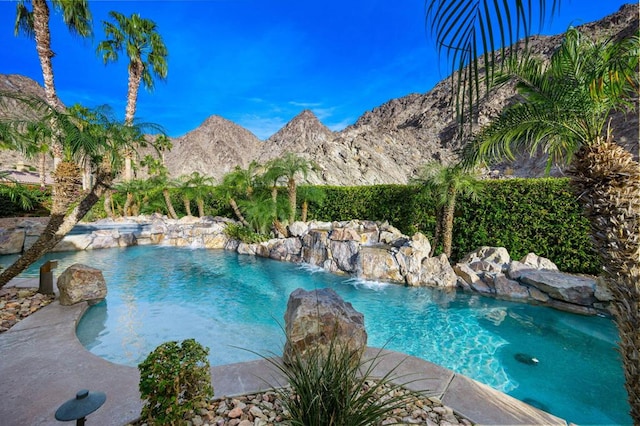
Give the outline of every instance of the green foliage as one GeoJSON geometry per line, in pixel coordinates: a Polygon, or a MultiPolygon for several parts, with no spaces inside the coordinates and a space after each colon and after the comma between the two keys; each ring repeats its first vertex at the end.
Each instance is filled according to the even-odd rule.
{"type": "Polygon", "coordinates": [[[252,229],[239,224],[228,223],[224,231],[227,236],[231,238],[236,239],[248,244],[263,242],[268,240],[269,236],[263,234],[255,233],[252,229]]]}
{"type": "Polygon", "coordinates": [[[309,220],[338,221],[360,219],[387,221],[403,232],[411,234],[419,230],[425,231],[425,224],[433,229],[435,222],[432,216],[431,207],[431,198],[419,185],[374,185],[355,187],[321,186],[325,196],[320,204],[313,200],[309,200],[309,220]]]}
{"type": "Polygon", "coordinates": [[[568,179],[544,178],[546,179],[511,179],[502,181],[485,181],[485,196],[477,200],[461,200],[456,213],[454,230],[453,253],[452,258],[457,259],[482,245],[506,247],[513,258],[518,259],[530,252],[549,258],[563,271],[598,274],[600,270],[600,259],[593,249],[589,236],[589,224],[569,187],[568,179]]]}
{"type": "Polygon", "coordinates": [[[209,363],[207,357],[209,350],[203,347],[193,339],[186,339],[179,344],[175,341],[166,342],[157,347],[138,367],[140,372],[140,382],[139,387],[142,397],[145,401],[142,411],[142,418],[150,425],[180,425],[185,424],[186,416],[191,412],[213,397],[213,388],[211,384],[209,363]]]}
{"type": "Polygon", "coordinates": [[[36,187],[28,186],[15,183],[0,183],[0,217],[35,216],[37,215],[46,216],[50,215],[46,206],[50,200],[48,191],[43,191],[36,187]]]}
{"type": "Polygon", "coordinates": [[[393,384],[390,379],[395,368],[382,377],[372,380],[373,371],[381,361],[382,356],[379,352],[373,359],[367,360],[360,356],[353,354],[347,346],[338,344],[335,337],[330,340],[328,350],[324,351],[320,348],[308,351],[303,355],[295,350],[288,364],[284,364],[269,358],[264,358],[282,372],[290,386],[276,390],[290,415],[290,424],[300,426],[364,426],[375,425],[391,416],[394,410],[404,407],[411,398],[411,394],[403,390],[401,385],[393,384]]]}
{"type": "MultiPolygon", "coordinates": [[[[494,246],[505,246],[514,259],[518,259],[530,252],[549,258],[562,270],[568,272],[598,274],[601,268],[601,263],[589,240],[589,225],[570,189],[568,179],[547,178],[543,179],[517,179],[482,181],[482,197],[478,200],[460,198],[456,206],[454,222],[452,261],[457,261],[467,253],[485,245],[494,246]]],[[[326,197],[322,205],[310,204],[310,220],[337,221],[355,219],[386,220],[402,232],[410,235],[419,231],[432,238],[435,230],[434,197],[424,188],[412,185],[376,185],[359,187],[323,187],[326,197]]]]}

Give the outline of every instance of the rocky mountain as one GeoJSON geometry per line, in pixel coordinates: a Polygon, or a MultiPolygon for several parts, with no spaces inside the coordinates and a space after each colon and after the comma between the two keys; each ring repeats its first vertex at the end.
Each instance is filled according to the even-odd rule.
{"type": "Polygon", "coordinates": [[[244,168],[254,159],[253,155],[260,150],[262,143],[253,133],[230,121],[218,116],[212,116],[207,119],[197,128],[181,137],[172,139],[173,148],[165,155],[166,163],[172,176],[178,176],[188,174],[196,171],[204,175],[212,176],[218,181],[228,172],[238,165],[244,168]]]}
{"type": "MultiPolygon", "coordinates": [[[[427,162],[435,160],[447,163],[457,160],[457,151],[463,143],[456,138],[456,125],[452,108],[451,80],[446,78],[425,94],[411,94],[388,102],[362,115],[354,124],[339,132],[331,132],[310,110],[304,110],[280,130],[265,141],[261,141],[249,131],[221,117],[211,116],[196,129],[172,141],[173,148],[166,156],[166,163],[172,176],[177,176],[195,171],[212,176],[218,180],[237,165],[245,167],[253,160],[263,163],[287,152],[293,152],[314,162],[319,167],[307,177],[309,182],[342,185],[353,185],[387,183],[406,183],[427,162]]],[[[599,21],[583,25],[578,29],[594,38],[627,36],[638,30],[638,4],[622,6],[619,11],[599,21]]],[[[612,124],[617,141],[638,157],[638,112],[628,114],[614,113],[612,124]]],[[[479,104],[478,125],[486,124],[501,111],[504,105],[517,101],[513,86],[507,85],[489,95],[479,104]]],[[[495,166],[496,173],[519,176],[539,176],[543,174],[546,162],[544,154],[533,157],[523,156],[513,163],[495,166]]],[[[548,57],[561,42],[562,35],[552,36],[537,36],[529,39],[529,47],[537,54],[548,57]]],[[[8,80],[14,81],[16,76],[0,76],[0,87],[8,80]]],[[[0,168],[6,167],[0,151],[0,168]]],[[[560,167],[553,170],[555,175],[563,173],[560,167]]]]}
{"type": "MultiPolygon", "coordinates": [[[[435,160],[447,163],[455,161],[462,143],[456,137],[456,126],[452,109],[450,79],[445,79],[426,94],[412,94],[392,100],[362,115],[354,124],[339,132],[331,132],[310,110],[303,111],[278,132],[262,143],[260,151],[246,151],[241,156],[246,162],[254,159],[261,163],[287,152],[294,152],[318,164],[318,170],[309,174],[308,182],[342,185],[389,183],[405,183],[427,162],[435,160]]],[[[628,36],[638,29],[638,5],[626,5],[616,13],[599,21],[581,26],[580,30],[595,38],[628,36]]],[[[614,114],[612,123],[618,143],[637,155],[638,149],[638,112],[627,114],[614,114]]],[[[498,165],[493,169],[502,174],[518,176],[543,176],[547,158],[542,154],[535,157],[521,156],[513,163],[498,165]]],[[[487,123],[500,112],[504,105],[516,100],[513,86],[506,86],[490,94],[480,105],[478,121],[480,125],[487,123]]],[[[562,40],[562,35],[552,36],[537,36],[529,39],[529,47],[537,54],[549,57],[562,40]]],[[[200,162],[213,163],[190,152],[181,152],[176,157],[184,156],[190,159],[185,163],[194,164],[200,162]]],[[[563,173],[561,168],[555,167],[551,172],[556,175],[563,173]]]]}

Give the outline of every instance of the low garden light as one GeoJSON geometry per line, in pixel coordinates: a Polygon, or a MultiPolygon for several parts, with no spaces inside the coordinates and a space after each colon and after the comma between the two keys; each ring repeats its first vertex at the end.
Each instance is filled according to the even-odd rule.
{"type": "Polygon", "coordinates": [[[85,417],[95,411],[103,405],[106,400],[106,395],[102,392],[89,392],[86,388],[77,392],[76,397],[67,401],[59,407],[55,414],[56,421],[69,421],[76,420],[76,426],[85,426],[85,417]]]}

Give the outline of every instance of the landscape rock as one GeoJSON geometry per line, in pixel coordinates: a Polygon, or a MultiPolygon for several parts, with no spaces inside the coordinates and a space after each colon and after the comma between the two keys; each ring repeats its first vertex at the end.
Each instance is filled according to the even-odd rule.
{"type": "MultiPolygon", "coordinates": [[[[477,262],[486,262],[489,264],[495,264],[499,266],[501,271],[506,271],[511,261],[508,251],[503,247],[492,247],[484,246],[466,255],[460,262],[461,263],[473,264],[477,262]]],[[[488,267],[488,264],[480,264],[484,267],[488,267]]]]}
{"type": "Polygon", "coordinates": [[[512,300],[526,300],[530,295],[527,287],[522,285],[517,281],[509,279],[505,274],[499,273],[491,276],[491,280],[496,296],[512,300]]]}
{"type": "Polygon", "coordinates": [[[307,234],[303,236],[302,243],[302,257],[304,262],[317,266],[322,266],[328,257],[327,251],[328,235],[328,231],[324,230],[311,229],[307,234]]]}
{"type": "Polygon", "coordinates": [[[59,299],[60,305],[72,305],[84,301],[94,304],[105,298],[107,294],[107,289],[105,280],[101,271],[92,267],[81,264],[74,264],[69,267],[58,277],[57,284],[60,294],[59,299]]]}
{"type": "Polygon", "coordinates": [[[312,291],[307,291],[303,289],[296,289],[289,297],[285,314],[285,330],[287,338],[284,349],[283,362],[290,363],[297,355],[303,358],[313,351],[317,350],[326,355],[330,344],[334,344],[334,349],[338,351],[345,350],[359,358],[367,346],[367,335],[364,325],[364,316],[355,310],[351,304],[342,300],[333,289],[324,288],[312,291]]]}
{"type": "Polygon", "coordinates": [[[544,270],[532,270],[523,273],[520,279],[524,283],[537,288],[547,294],[552,298],[562,301],[585,306],[589,306],[595,302],[595,280],[588,277],[569,274],[556,271],[544,270]]]}
{"type": "Polygon", "coordinates": [[[0,229],[0,255],[15,254],[22,253],[25,242],[26,233],[24,229],[15,228],[11,229],[0,229]]]}
{"type": "Polygon", "coordinates": [[[331,259],[335,262],[336,267],[342,272],[351,273],[356,272],[358,263],[357,258],[359,251],[359,245],[357,241],[351,240],[343,241],[345,240],[329,241],[329,251],[331,259]]]}
{"type": "Polygon", "coordinates": [[[291,224],[290,224],[288,228],[291,235],[292,236],[296,237],[300,237],[307,233],[309,227],[305,222],[297,221],[291,224]]]}
{"type": "Polygon", "coordinates": [[[356,273],[358,277],[371,280],[381,281],[404,282],[404,278],[400,271],[400,267],[395,258],[388,249],[384,246],[375,247],[371,246],[362,246],[356,256],[356,273]]]}
{"type": "Polygon", "coordinates": [[[456,288],[457,277],[445,254],[441,254],[440,256],[423,259],[419,282],[421,286],[452,288],[456,288]]]}
{"type": "Polygon", "coordinates": [[[521,259],[520,262],[525,265],[531,266],[535,269],[552,270],[558,271],[557,265],[550,260],[546,258],[539,256],[534,253],[530,252],[521,259]]]}

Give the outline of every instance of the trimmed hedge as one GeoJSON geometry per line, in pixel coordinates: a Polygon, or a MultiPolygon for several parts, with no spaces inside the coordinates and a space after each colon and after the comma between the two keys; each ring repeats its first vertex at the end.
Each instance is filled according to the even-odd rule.
{"type": "MultiPolygon", "coordinates": [[[[464,255],[482,246],[504,246],[514,259],[519,259],[530,252],[549,258],[563,271],[578,273],[598,274],[601,269],[600,259],[593,250],[589,236],[589,224],[570,189],[568,179],[545,178],[537,179],[483,180],[484,191],[476,202],[461,197],[457,200],[454,227],[452,261],[460,260],[464,255]]],[[[325,221],[358,219],[387,220],[401,231],[410,235],[419,230],[429,237],[434,235],[435,223],[433,200],[422,187],[414,185],[377,185],[358,187],[323,187],[328,196],[321,206],[310,205],[309,218],[325,221]]]]}

